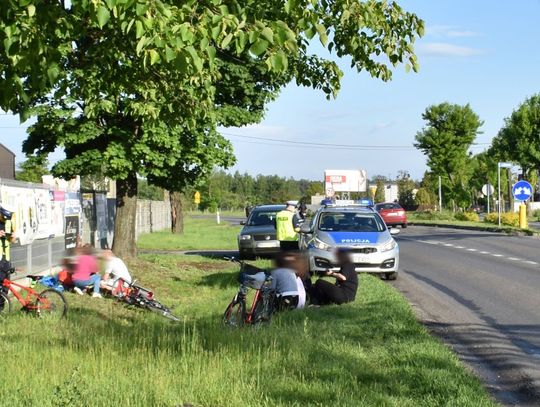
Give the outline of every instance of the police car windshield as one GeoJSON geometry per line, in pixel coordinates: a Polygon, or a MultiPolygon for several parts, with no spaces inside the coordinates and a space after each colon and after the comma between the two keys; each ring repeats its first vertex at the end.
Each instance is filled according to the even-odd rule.
{"type": "Polygon", "coordinates": [[[253,210],[247,222],[247,226],[260,226],[275,225],[275,218],[277,212],[262,211],[253,210]]]}
{"type": "Polygon", "coordinates": [[[319,230],[329,232],[381,232],[387,229],[380,218],[374,214],[349,212],[325,212],[327,213],[322,213],[319,219],[319,230]]]}

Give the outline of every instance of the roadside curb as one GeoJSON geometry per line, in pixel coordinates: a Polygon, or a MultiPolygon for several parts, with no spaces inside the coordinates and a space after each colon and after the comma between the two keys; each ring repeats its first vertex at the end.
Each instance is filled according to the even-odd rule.
{"type": "Polygon", "coordinates": [[[484,232],[504,233],[513,236],[525,236],[535,238],[540,238],[540,231],[532,230],[531,229],[517,230],[514,229],[501,227],[502,228],[494,228],[475,226],[458,225],[444,224],[436,224],[417,221],[412,222],[408,222],[409,225],[414,226],[423,226],[439,228],[445,228],[467,230],[486,231],[484,232]]]}

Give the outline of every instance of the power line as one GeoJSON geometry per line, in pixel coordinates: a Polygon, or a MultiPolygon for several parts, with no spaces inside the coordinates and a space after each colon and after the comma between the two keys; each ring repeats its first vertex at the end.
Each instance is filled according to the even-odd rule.
{"type": "MultiPolygon", "coordinates": [[[[413,150],[417,148],[411,145],[357,145],[347,144],[323,143],[304,141],[299,141],[287,140],[263,137],[242,135],[223,132],[221,134],[228,136],[254,140],[259,140],[272,143],[265,143],[253,141],[249,142],[245,140],[236,140],[247,143],[278,146],[320,148],[343,149],[365,150],[386,151],[396,151],[413,150]]],[[[483,145],[490,145],[490,143],[473,143],[472,148],[477,148],[483,145]]]]}

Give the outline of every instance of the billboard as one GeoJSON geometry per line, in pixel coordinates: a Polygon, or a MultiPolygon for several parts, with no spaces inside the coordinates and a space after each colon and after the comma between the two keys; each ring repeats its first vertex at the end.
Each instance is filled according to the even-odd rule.
{"type": "Polygon", "coordinates": [[[366,192],[367,188],[367,175],[365,170],[325,170],[324,177],[325,175],[325,191],[327,196],[332,196],[336,193],[343,192],[366,192]]]}

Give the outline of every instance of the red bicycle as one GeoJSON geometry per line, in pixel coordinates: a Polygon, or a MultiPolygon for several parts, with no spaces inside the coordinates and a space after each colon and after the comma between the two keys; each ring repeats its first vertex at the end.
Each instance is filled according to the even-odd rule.
{"type": "Polygon", "coordinates": [[[173,314],[169,308],[165,306],[155,299],[153,292],[135,284],[135,281],[128,283],[121,279],[118,279],[112,288],[111,294],[118,299],[130,305],[134,305],[143,308],[145,308],[175,322],[181,321],[181,319],[173,314]]]}
{"type": "Polygon", "coordinates": [[[274,309],[274,292],[271,288],[273,277],[267,272],[250,265],[249,266],[251,270],[248,270],[247,264],[234,258],[228,260],[238,262],[241,266],[239,279],[241,284],[239,290],[228,306],[223,316],[223,321],[225,325],[232,327],[241,327],[244,325],[257,325],[270,322],[274,309]],[[246,310],[246,301],[248,292],[251,288],[255,290],[254,297],[249,311],[246,310]]]}
{"type": "MultiPolygon", "coordinates": [[[[31,287],[27,287],[9,280],[9,275],[15,273],[15,269],[12,268],[4,273],[5,275],[2,281],[2,290],[0,290],[0,318],[11,312],[12,305],[10,297],[7,295],[10,291],[22,306],[22,310],[42,318],[53,319],[61,319],[65,317],[68,309],[67,303],[63,294],[53,289],[46,289],[39,293],[31,287]]],[[[38,280],[41,276],[27,276],[34,282],[38,280]]]]}

